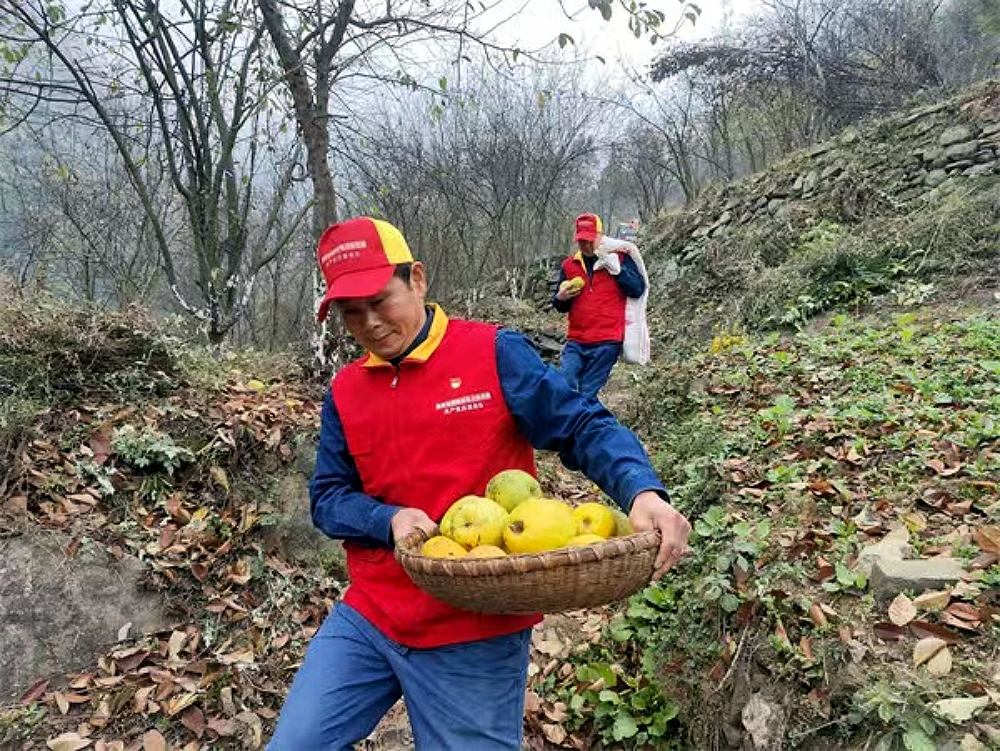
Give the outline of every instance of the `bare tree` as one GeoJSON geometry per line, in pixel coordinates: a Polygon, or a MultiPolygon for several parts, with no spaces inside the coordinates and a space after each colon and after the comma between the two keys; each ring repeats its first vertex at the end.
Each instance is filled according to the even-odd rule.
{"type": "Polygon", "coordinates": [[[400,225],[437,274],[432,283],[439,294],[461,289],[473,294],[486,281],[504,280],[513,297],[523,296],[527,270],[532,263],[563,252],[570,238],[571,216],[596,179],[598,163],[598,106],[582,98],[573,77],[555,71],[533,75],[515,71],[502,75],[486,71],[454,93],[443,107],[431,96],[399,103],[368,119],[362,149],[354,149],[345,165],[351,206],[385,215],[400,225]]]}
{"type": "Polygon", "coordinates": [[[264,168],[278,163],[273,157],[278,125],[268,120],[269,87],[260,25],[252,5],[233,0],[194,3],[182,0],[168,12],[154,0],[111,0],[68,15],[61,5],[34,0],[0,0],[0,22],[7,45],[22,50],[0,84],[34,109],[39,101],[106,131],[114,143],[127,178],[139,197],[169,290],[182,309],[204,323],[210,342],[219,343],[243,313],[259,271],[274,258],[289,236],[274,236],[276,218],[281,212],[294,178],[295,159],[287,159],[280,174],[263,174],[264,168]],[[152,191],[162,169],[186,212],[185,242],[172,243],[152,191]],[[264,218],[253,236],[249,235],[255,212],[264,218]],[[30,54],[38,45],[45,56],[30,54]]]}

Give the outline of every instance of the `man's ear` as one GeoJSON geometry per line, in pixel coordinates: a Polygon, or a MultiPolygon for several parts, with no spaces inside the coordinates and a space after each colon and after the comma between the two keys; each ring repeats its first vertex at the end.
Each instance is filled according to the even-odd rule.
{"type": "Polygon", "coordinates": [[[421,261],[414,261],[411,267],[410,280],[416,291],[421,294],[425,294],[427,287],[426,270],[421,261]]]}

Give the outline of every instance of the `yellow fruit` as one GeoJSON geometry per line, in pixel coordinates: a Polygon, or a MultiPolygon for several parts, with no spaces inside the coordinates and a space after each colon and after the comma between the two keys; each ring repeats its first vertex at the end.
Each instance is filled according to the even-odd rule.
{"type": "Polygon", "coordinates": [[[633,528],[626,514],[618,508],[611,509],[615,522],[615,526],[614,537],[623,537],[633,534],[633,528]]]}
{"type": "Polygon", "coordinates": [[[589,502],[580,505],[574,509],[573,513],[577,521],[577,534],[582,535],[592,534],[603,538],[607,538],[613,535],[616,527],[615,518],[610,508],[598,502],[589,502]]]}
{"type": "Polygon", "coordinates": [[[587,545],[605,542],[607,539],[596,534],[581,534],[572,538],[567,542],[565,547],[587,546],[587,545]]]}
{"type": "Polygon", "coordinates": [[[506,556],[507,554],[502,548],[492,545],[481,545],[469,550],[468,557],[475,558],[485,558],[506,556]]]}
{"type": "Polygon", "coordinates": [[[539,552],[562,547],[576,535],[576,520],[569,505],[557,500],[548,498],[531,498],[521,503],[510,513],[504,533],[504,542],[507,550],[514,554],[539,552]]]}
{"type": "Polygon", "coordinates": [[[429,538],[421,548],[421,553],[426,556],[437,558],[454,558],[465,557],[469,554],[465,548],[450,538],[440,535],[429,538]]]}
{"type": "Polygon", "coordinates": [[[573,277],[573,278],[565,280],[560,284],[560,289],[572,291],[581,290],[585,285],[585,280],[581,277],[573,277]]]}
{"type": "Polygon", "coordinates": [[[542,492],[539,483],[532,475],[525,471],[518,469],[508,469],[497,473],[488,483],[485,491],[485,495],[503,507],[508,513],[528,498],[542,497],[542,492]]]}
{"type": "Polygon", "coordinates": [[[440,523],[441,534],[469,549],[482,545],[500,545],[503,538],[503,532],[507,522],[507,513],[504,507],[488,498],[471,495],[459,499],[448,509],[440,523]]]}

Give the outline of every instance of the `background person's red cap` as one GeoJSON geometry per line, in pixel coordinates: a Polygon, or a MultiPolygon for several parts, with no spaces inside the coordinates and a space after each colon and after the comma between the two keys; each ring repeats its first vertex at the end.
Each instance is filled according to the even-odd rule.
{"type": "Polygon", "coordinates": [[[598,235],[602,233],[603,229],[600,217],[594,214],[585,213],[577,217],[575,224],[575,232],[574,241],[584,240],[592,242],[596,241],[598,235]]]}
{"type": "Polygon", "coordinates": [[[358,217],[331,226],[322,234],[317,247],[317,258],[327,285],[327,291],[319,307],[318,320],[324,320],[331,302],[335,299],[369,297],[381,291],[390,280],[397,264],[413,262],[413,257],[401,232],[388,222],[367,217],[358,217]]]}

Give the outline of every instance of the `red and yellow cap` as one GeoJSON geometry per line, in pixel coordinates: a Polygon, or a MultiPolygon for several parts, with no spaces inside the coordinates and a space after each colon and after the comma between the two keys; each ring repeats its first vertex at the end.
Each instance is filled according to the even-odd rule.
{"type": "Polygon", "coordinates": [[[603,227],[600,217],[594,214],[586,213],[577,217],[575,223],[575,232],[574,241],[584,240],[592,242],[596,241],[598,236],[603,233],[603,227]]]}
{"type": "Polygon", "coordinates": [[[327,285],[327,291],[319,307],[318,319],[323,320],[332,301],[336,299],[368,297],[379,293],[392,278],[396,265],[415,261],[401,232],[388,222],[368,217],[358,217],[331,226],[322,234],[317,247],[317,258],[327,285]]]}

